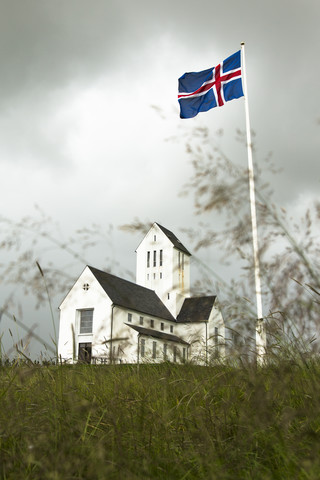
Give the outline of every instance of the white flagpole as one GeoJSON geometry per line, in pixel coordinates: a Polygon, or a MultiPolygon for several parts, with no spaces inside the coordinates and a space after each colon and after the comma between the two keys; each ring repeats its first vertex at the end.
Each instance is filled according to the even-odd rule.
{"type": "Polygon", "coordinates": [[[259,258],[258,253],[258,237],[257,228],[256,209],[255,194],[254,179],[252,155],[252,147],[250,123],[249,112],[247,88],[245,64],[245,43],[241,42],[242,66],[242,70],[243,88],[245,104],[246,128],[247,141],[248,163],[249,185],[252,229],[254,264],[256,296],[257,314],[256,327],[256,348],[257,358],[260,364],[263,360],[263,357],[266,352],[266,333],[263,319],[261,286],[259,258]]]}

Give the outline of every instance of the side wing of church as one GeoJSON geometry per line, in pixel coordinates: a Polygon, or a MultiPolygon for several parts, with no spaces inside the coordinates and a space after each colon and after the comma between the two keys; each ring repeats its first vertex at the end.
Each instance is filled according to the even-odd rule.
{"type": "Polygon", "coordinates": [[[136,284],[89,266],[86,267],[60,306],[60,319],[58,352],[60,360],[71,363],[80,361],[88,363],[130,363],[171,361],[180,363],[188,361],[201,364],[206,364],[216,358],[224,355],[224,345],[225,331],[223,319],[217,304],[216,296],[190,297],[190,253],[172,232],[155,222],[136,250],[137,257],[136,284]]]}

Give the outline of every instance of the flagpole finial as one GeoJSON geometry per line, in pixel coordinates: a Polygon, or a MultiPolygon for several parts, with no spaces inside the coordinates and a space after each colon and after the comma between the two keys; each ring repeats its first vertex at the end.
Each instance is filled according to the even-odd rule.
{"type": "Polygon", "coordinates": [[[246,44],[245,43],[245,42],[241,42],[241,46],[246,44]]]}

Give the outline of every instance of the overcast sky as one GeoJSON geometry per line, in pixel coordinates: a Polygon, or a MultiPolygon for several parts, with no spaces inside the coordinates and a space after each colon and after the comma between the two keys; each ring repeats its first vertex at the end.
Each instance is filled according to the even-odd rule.
{"type": "MultiPolygon", "coordinates": [[[[159,222],[179,235],[179,227],[191,226],[194,221],[190,200],[178,197],[178,193],[192,171],[185,151],[183,134],[195,126],[208,126],[213,134],[221,128],[225,130],[222,147],[229,156],[235,155],[246,164],[246,150],[234,142],[236,128],[245,129],[244,99],[229,102],[224,108],[216,108],[191,120],[180,120],[177,99],[177,80],[185,71],[199,71],[213,66],[239,49],[242,41],[246,42],[246,59],[251,125],[257,134],[257,161],[272,151],[274,161],[284,170],[275,183],[275,194],[282,205],[298,206],[318,196],[320,175],[318,162],[320,129],[319,86],[319,20],[320,8],[318,0],[226,0],[222,3],[211,0],[186,1],[72,0],[0,0],[0,138],[1,214],[14,220],[33,213],[35,203],[61,223],[63,229],[75,229],[92,223],[117,225],[130,222],[135,217],[159,222]],[[178,142],[165,141],[170,136],[178,137],[178,142]],[[152,105],[159,107],[164,114],[159,115],[152,105]]],[[[123,253],[118,250],[128,248],[134,270],[134,243],[122,232],[120,242],[114,248],[119,259],[123,253]]]]}

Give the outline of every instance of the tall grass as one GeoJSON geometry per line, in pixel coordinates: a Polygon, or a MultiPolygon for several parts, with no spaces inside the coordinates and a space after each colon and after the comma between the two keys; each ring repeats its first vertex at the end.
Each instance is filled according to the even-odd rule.
{"type": "Polygon", "coordinates": [[[92,366],[88,365],[58,366],[15,365],[1,368],[0,413],[0,476],[4,479],[59,479],[63,480],[80,479],[100,480],[113,479],[282,479],[291,478],[318,479],[320,475],[320,360],[283,361],[257,368],[251,364],[241,366],[223,365],[208,367],[166,364],[158,365],[141,365],[138,373],[136,366],[92,366]]]}

